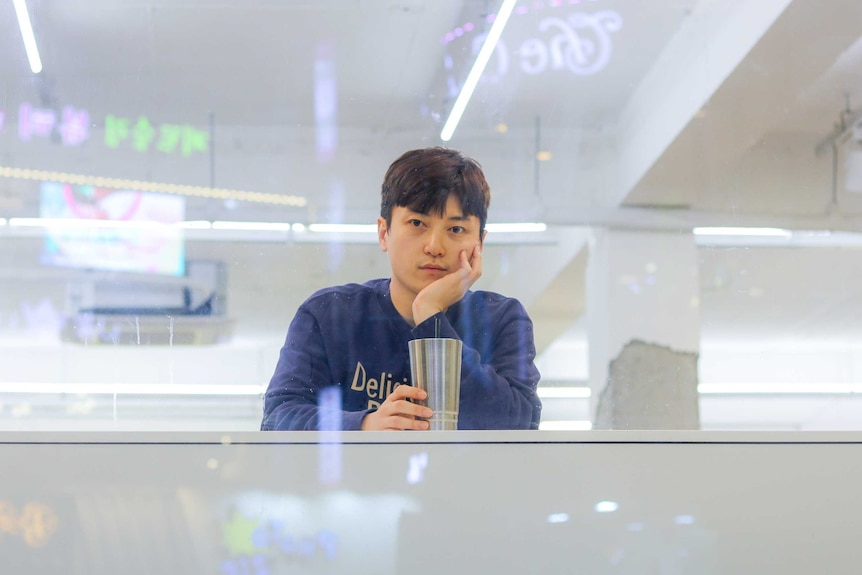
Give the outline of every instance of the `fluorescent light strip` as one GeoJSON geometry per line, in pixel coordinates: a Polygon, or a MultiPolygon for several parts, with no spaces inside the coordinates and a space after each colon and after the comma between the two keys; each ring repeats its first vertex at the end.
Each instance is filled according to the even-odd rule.
{"type": "Polygon", "coordinates": [[[543,223],[498,223],[494,224],[490,223],[486,224],[486,228],[489,232],[506,233],[528,233],[543,232],[547,230],[547,225],[543,223]]]}
{"type": "Polygon", "coordinates": [[[704,228],[694,228],[695,239],[697,246],[776,247],[862,247],[862,234],[855,232],[838,232],[826,230],[793,230],[777,228],[749,228],[708,227],[704,228]]]}
{"type": "Polygon", "coordinates": [[[39,74],[42,70],[42,63],[39,54],[34,34],[25,0],[13,0],[19,27],[31,70],[33,74],[39,74]]]}
{"type": "Polygon", "coordinates": [[[14,168],[0,165],[0,177],[29,180],[48,181],[81,185],[89,185],[106,188],[151,192],[226,200],[232,200],[299,207],[303,207],[308,203],[306,198],[298,196],[237,190],[135,180],[103,177],[51,171],[14,168]]]}
{"type": "Polygon", "coordinates": [[[173,224],[168,224],[152,221],[128,221],[85,219],[47,218],[10,218],[9,223],[10,227],[27,227],[61,229],[167,229],[184,227],[184,222],[173,224]]]}
{"type": "MultiPolygon", "coordinates": [[[[290,230],[300,233],[307,231],[318,233],[376,234],[378,227],[373,224],[311,224],[307,226],[300,223],[237,221],[217,221],[211,222],[204,220],[186,221],[169,224],[151,221],[126,221],[87,219],[18,217],[7,220],[0,217],[0,226],[8,225],[19,228],[71,228],[86,229],[101,228],[146,229],[175,228],[201,230],[270,231],[286,232],[290,230]]],[[[497,233],[532,233],[545,231],[548,227],[542,223],[499,223],[486,225],[488,230],[497,233]]]]}
{"type": "Polygon", "coordinates": [[[210,221],[199,220],[201,221],[185,221],[180,223],[179,226],[184,229],[211,229],[213,225],[210,221]]]}
{"type": "Polygon", "coordinates": [[[152,395],[260,395],[265,391],[264,386],[258,385],[176,384],[111,384],[89,383],[36,383],[13,382],[9,383],[0,383],[0,393],[41,394],[87,394],[152,395]]]}
{"type": "Polygon", "coordinates": [[[580,420],[558,420],[554,421],[541,421],[539,425],[539,430],[560,431],[586,431],[592,429],[592,424],[590,421],[580,420]]]}
{"type": "MultiPolygon", "coordinates": [[[[377,226],[373,224],[310,224],[307,230],[317,233],[377,233],[377,226]]],[[[498,223],[485,225],[488,231],[500,233],[528,233],[543,232],[547,230],[547,225],[543,223],[498,223]]]]}
{"type": "Polygon", "coordinates": [[[538,397],[544,399],[558,399],[581,398],[589,398],[591,395],[591,390],[587,387],[544,387],[538,386],[537,391],[538,397]]]}
{"type": "Polygon", "coordinates": [[[309,231],[317,233],[376,233],[378,229],[376,225],[372,224],[311,224],[307,227],[309,231]]]}
{"type": "Polygon", "coordinates": [[[743,394],[747,395],[758,394],[766,395],[773,394],[800,395],[811,394],[849,394],[862,393],[862,384],[858,383],[790,383],[782,384],[760,383],[743,383],[702,383],[698,385],[698,392],[705,395],[726,394],[743,394]]]}
{"type": "Polygon", "coordinates": [[[697,227],[692,229],[695,235],[706,236],[739,236],[750,237],[754,236],[761,237],[791,237],[792,233],[790,230],[775,228],[720,227],[697,227]]]}
{"type": "Polygon", "coordinates": [[[214,221],[212,224],[212,229],[217,230],[232,230],[255,231],[278,231],[285,232],[290,230],[291,224],[287,223],[271,222],[249,222],[227,221],[214,221]]]}
{"type": "Polygon", "coordinates": [[[467,77],[440,134],[441,141],[448,142],[453,135],[464,111],[493,52],[515,5],[517,0],[504,0],[502,5],[467,77]]]}

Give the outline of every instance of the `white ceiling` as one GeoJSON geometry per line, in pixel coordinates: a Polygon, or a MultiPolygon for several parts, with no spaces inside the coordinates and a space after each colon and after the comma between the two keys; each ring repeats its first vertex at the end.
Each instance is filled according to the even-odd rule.
{"type": "MultiPolygon", "coordinates": [[[[507,28],[499,55],[492,62],[450,145],[467,150],[486,165],[495,190],[494,214],[516,215],[526,209],[558,224],[582,224],[586,218],[577,210],[620,206],[663,206],[727,214],[821,216],[831,200],[831,162],[810,152],[831,130],[848,97],[851,106],[862,97],[862,79],[855,72],[862,54],[860,6],[851,0],[763,2],[756,10],[731,2],[667,0],[645,4],[623,0],[583,0],[579,2],[523,2],[507,28]],[[548,63],[543,74],[524,73],[521,60],[536,68],[539,58],[519,53],[525,41],[541,39],[546,47],[558,30],[545,21],[601,13],[618,13],[620,28],[608,31],[607,66],[593,74],[576,74],[548,63]],[[629,141],[653,144],[641,154],[654,159],[638,178],[613,178],[601,172],[618,171],[629,141]],[[643,138],[655,117],[670,126],[662,137],[643,138]],[[552,152],[553,160],[536,166],[535,149],[552,152]],[[752,49],[742,54],[724,54],[748,41],[752,49]],[[739,31],[743,17],[756,22],[739,31]],[[698,103],[695,115],[681,107],[698,103]],[[705,64],[703,76],[691,74],[705,64]]],[[[452,97],[446,78],[463,76],[469,63],[470,34],[443,45],[442,35],[467,22],[486,27],[482,16],[495,9],[495,1],[190,1],[34,1],[30,3],[45,68],[35,79],[28,69],[11,5],[4,5],[0,31],[7,47],[0,54],[0,84],[9,119],[3,142],[7,164],[24,165],[34,151],[11,140],[20,101],[89,109],[97,136],[105,114],[206,126],[212,112],[216,127],[215,185],[231,187],[240,179],[257,190],[283,192],[307,182],[300,190],[317,212],[331,210],[331,178],[337,177],[360,198],[350,199],[356,217],[374,215],[380,170],[403,145],[434,145],[452,97]],[[337,94],[338,153],[327,163],[313,158],[315,61],[331,59],[337,94]],[[267,162],[288,164],[275,180],[233,169],[235,156],[269,166],[267,162]],[[358,163],[373,164],[356,175],[358,163]]],[[[72,153],[38,151],[40,160],[60,167],[83,164],[104,172],[119,163],[129,178],[156,171],[184,183],[209,185],[209,158],[200,158],[200,166],[166,166],[156,157],[130,159],[92,143],[72,153]]],[[[858,214],[860,198],[841,195],[841,213],[858,214]]]]}

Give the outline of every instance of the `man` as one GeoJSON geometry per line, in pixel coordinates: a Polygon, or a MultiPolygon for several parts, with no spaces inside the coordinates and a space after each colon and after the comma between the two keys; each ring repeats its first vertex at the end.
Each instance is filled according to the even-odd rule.
{"type": "Polygon", "coordinates": [[[319,424],[319,398],[322,388],[338,386],[342,391],[343,430],[426,430],[432,410],[413,401],[425,399],[425,392],[411,386],[408,340],[437,336],[461,339],[463,343],[458,429],[537,429],[542,407],[535,390],[540,376],[533,362],[535,355],[532,323],[522,305],[516,300],[489,292],[468,290],[482,273],[482,250],[490,191],[479,164],[456,151],[438,147],[408,151],[391,164],[384,178],[378,232],[380,248],[389,255],[391,278],[328,288],[316,292],[300,306],[292,322],[265,397],[262,430],[315,430],[319,424]]]}

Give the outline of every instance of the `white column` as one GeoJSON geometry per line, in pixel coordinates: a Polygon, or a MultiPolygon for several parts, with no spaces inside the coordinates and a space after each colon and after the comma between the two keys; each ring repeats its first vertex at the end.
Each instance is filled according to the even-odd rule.
{"type": "Polygon", "coordinates": [[[587,315],[593,424],[595,429],[695,429],[700,426],[697,396],[697,363],[699,351],[700,327],[697,253],[693,234],[662,232],[595,229],[591,242],[586,287],[587,315]]]}

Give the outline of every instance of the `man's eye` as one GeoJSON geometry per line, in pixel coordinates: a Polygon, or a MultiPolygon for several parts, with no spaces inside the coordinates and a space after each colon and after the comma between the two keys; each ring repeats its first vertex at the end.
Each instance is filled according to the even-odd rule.
{"type": "Polygon", "coordinates": [[[465,230],[463,227],[459,226],[453,226],[451,229],[452,232],[456,234],[460,234],[464,232],[465,230]]]}
{"type": "Polygon", "coordinates": [[[419,220],[417,219],[413,219],[408,221],[408,224],[414,227],[420,227],[422,224],[423,223],[419,220]]]}

